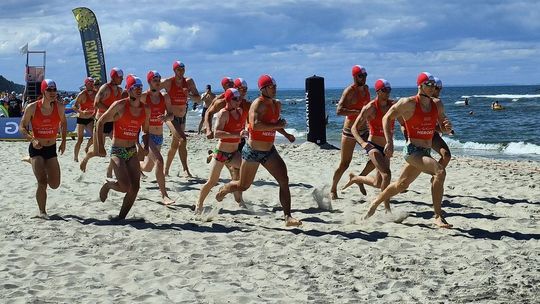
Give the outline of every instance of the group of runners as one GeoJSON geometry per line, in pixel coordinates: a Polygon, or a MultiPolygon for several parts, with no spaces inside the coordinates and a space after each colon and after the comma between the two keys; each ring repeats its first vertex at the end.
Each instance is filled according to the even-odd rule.
{"type": "MultiPolygon", "coordinates": [[[[276,131],[293,143],[296,138],[285,131],[286,121],[281,115],[281,103],[276,100],[277,86],[273,77],[265,74],[258,79],[259,96],[251,102],[247,98],[248,85],[244,79],[226,77],[220,82],[225,92],[215,97],[209,87],[201,97],[193,79],[185,76],[185,64],[174,60],[172,67],[174,75],[164,80],[156,70],[148,71],[146,79],[149,88],[143,92],[143,81],[135,75],[127,75],[124,89],[120,87],[124,79],[123,71],[118,68],[111,69],[109,82],[96,89],[94,78],[85,78],[85,88],[77,97],[74,109],[77,113],[77,140],[74,151],[74,161],[78,162],[85,131],[92,135],[85,146],[85,155],[80,164],[80,170],[85,171],[90,158],[107,156],[104,143],[107,136],[112,139],[107,177],[99,192],[100,201],[105,201],[110,190],[125,193],[121,210],[113,220],[125,219],[137,197],[142,172],[150,172],[154,169],[163,205],[173,204],[165,185],[174,156],[178,153],[185,177],[192,177],[188,167],[185,129],[188,98],[197,103],[204,102],[199,133],[203,128],[208,139],[219,139],[216,148],[209,153],[209,177],[201,189],[195,208],[197,214],[202,213],[204,202],[212,188],[217,184],[223,167],[227,167],[231,175],[231,181],[220,188],[216,196],[216,201],[221,201],[231,192],[239,205],[244,206],[242,195],[252,184],[260,164],[276,179],[279,186],[279,199],[283,208],[285,225],[298,227],[303,222],[291,216],[291,197],[286,165],[274,145],[276,131]],[[173,135],[166,161],[160,149],[163,143],[164,123],[173,135]]],[[[353,83],[345,89],[337,106],[337,114],[345,116],[341,144],[341,161],[333,176],[330,198],[337,199],[337,184],[350,164],[357,142],[365,150],[369,160],[360,175],[349,174],[349,181],[344,188],[356,183],[365,196],[365,185],[381,188],[381,193],[371,204],[365,217],[371,217],[380,203],[390,212],[389,198],[406,190],[409,184],[422,172],[432,175],[432,193],[436,224],[441,227],[451,227],[443,217],[441,209],[445,168],[450,159],[450,151],[438,132],[451,132],[451,124],[444,112],[444,107],[439,98],[442,82],[427,72],[422,73],[417,77],[418,92],[415,96],[403,98],[396,102],[390,99],[391,85],[387,80],[380,79],[375,82],[376,97],[372,100],[366,82],[367,74],[365,68],[356,64],[352,70],[353,83]],[[391,184],[390,162],[393,152],[393,131],[397,118],[407,139],[404,155],[406,163],[399,178],[391,184]],[[432,148],[442,155],[438,162],[429,155],[432,148]],[[368,176],[375,168],[376,175],[368,176]]],[[[67,126],[62,103],[57,101],[56,82],[46,78],[41,85],[42,98],[28,106],[20,123],[21,134],[30,142],[29,151],[31,164],[38,183],[36,196],[41,218],[48,218],[46,210],[47,185],[55,190],[60,184],[60,168],[57,158],[56,137],[61,129],[61,143],[57,151],[63,154],[65,150],[67,126]]]]}

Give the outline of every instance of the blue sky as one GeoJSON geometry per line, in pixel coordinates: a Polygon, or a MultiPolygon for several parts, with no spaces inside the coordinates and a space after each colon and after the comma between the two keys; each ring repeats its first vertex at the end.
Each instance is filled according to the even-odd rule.
{"type": "Polygon", "coordinates": [[[108,70],[116,65],[128,73],[144,76],[148,70],[157,69],[163,75],[172,75],[171,63],[178,59],[186,64],[186,75],[193,77],[200,92],[207,83],[218,89],[222,76],[243,77],[254,90],[259,74],[271,73],[281,88],[302,88],[306,77],[316,74],[325,77],[326,87],[343,88],[351,81],[350,70],[355,63],[365,66],[369,75],[368,83],[371,87],[377,78],[386,78],[395,86],[414,86],[416,75],[422,71],[428,71],[440,77],[446,85],[515,84],[540,84],[540,1],[405,1],[399,0],[377,1],[305,1],[283,0],[261,1],[126,1],[57,1],[1,0],[0,5],[0,75],[19,83],[24,83],[25,56],[20,55],[18,48],[28,42],[30,50],[47,50],[47,77],[55,79],[61,89],[74,90],[81,85],[86,73],[80,38],[71,9],[80,6],[89,7],[96,14],[100,27],[108,70]]]}

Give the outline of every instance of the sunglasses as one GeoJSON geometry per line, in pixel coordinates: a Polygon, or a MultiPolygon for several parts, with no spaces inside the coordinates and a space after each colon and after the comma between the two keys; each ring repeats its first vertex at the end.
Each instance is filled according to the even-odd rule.
{"type": "Polygon", "coordinates": [[[238,97],[234,97],[230,100],[234,101],[238,101],[240,99],[238,97]]]}
{"type": "Polygon", "coordinates": [[[137,84],[136,84],[132,86],[132,89],[142,89],[143,85],[137,84]]]}
{"type": "Polygon", "coordinates": [[[46,91],[49,92],[57,92],[57,89],[55,88],[47,88],[46,91]]]}
{"type": "Polygon", "coordinates": [[[367,73],[365,74],[360,73],[356,75],[358,78],[366,78],[368,74],[367,73]]]}
{"type": "Polygon", "coordinates": [[[424,85],[430,87],[435,87],[436,85],[436,83],[434,82],[428,81],[430,82],[425,82],[424,85]]]}
{"type": "Polygon", "coordinates": [[[384,88],[377,91],[378,92],[382,92],[387,93],[391,92],[391,88],[384,88]]]}

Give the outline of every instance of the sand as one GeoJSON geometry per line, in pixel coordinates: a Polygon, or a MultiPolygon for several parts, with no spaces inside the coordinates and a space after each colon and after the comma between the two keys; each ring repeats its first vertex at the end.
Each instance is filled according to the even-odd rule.
{"type": "MultiPolygon", "coordinates": [[[[123,195],[112,192],[105,203],[99,202],[98,191],[104,180],[108,158],[95,158],[90,161],[88,173],[82,174],[72,159],[74,141],[68,141],[66,154],[58,158],[63,172],[60,189],[48,191],[47,210],[52,219],[48,221],[32,218],[38,211],[35,196],[36,183],[30,165],[18,161],[26,153],[28,144],[24,142],[0,142],[3,153],[0,195],[0,292],[5,303],[300,303],[538,303],[540,279],[540,164],[536,162],[454,157],[448,168],[443,208],[454,229],[438,229],[432,226],[432,210],[428,175],[420,176],[406,192],[397,196],[392,200],[393,215],[385,214],[382,205],[373,218],[363,222],[361,217],[379,190],[367,187],[368,195],[362,196],[355,185],[339,193],[341,199],[330,202],[327,197],[332,174],[339,160],[339,150],[320,150],[315,144],[281,144],[276,147],[288,165],[294,216],[305,222],[301,228],[286,228],[283,223],[277,184],[265,170],[261,168],[252,187],[244,195],[249,209],[240,209],[230,195],[219,205],[213,198],[219,187],[214,188],[206,202],[205,215],[201,218],[195,216],[192,209],[209,172],[205,152],[216,144],[191,132],[188,148],[190,168],[195,177],[190,179],[176,176],[180,168],[179,159],[175,160],[167,185],[178,204],[168,207],[160,204],[159,192],[153,173],[143,180],[139,196],[128,217],[145,219],[141,221],[109,222],[109,216],[117,215],[123,195]],[[409,214],[401,224],[392,222],[393,217],[409,214]]],[[[359,172],[366,160],[365,154],[356,152],[350,170],[359,172]]],[[[392,159],[393,179],[398,176],[404,160],[398,155],[392,159]]],[[[229,181],[228,172],[224,169],[221,181],[229,181]]],[[[346,182],[347,172],[340,181],[340,187],[346,182]]]]}

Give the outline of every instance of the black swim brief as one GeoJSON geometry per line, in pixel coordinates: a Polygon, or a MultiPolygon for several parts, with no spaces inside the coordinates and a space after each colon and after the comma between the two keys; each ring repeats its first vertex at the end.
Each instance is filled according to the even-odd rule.
{"type": "Polygon", "coordinates": [[[78,124],[85,125],[85,126],[89,124],[94,121],[94,118],[90,117],[92,118],[81,118],[77,117],[76,119],[76,123],[78,124]]]}
{"type": "Polygon", "coordinates": [[[375,149],[381,152],[383,156],[385,156],[384,149],[385,148],[381,146],[376,144],[371,141],[366,141],[372,146],[369,146],[365,148],[366,154],[369,154],[370,151],[374,149],[375,149]]]}
{"type": "Polygon", "coordinates": [[[104,125],[104,134],[108,134],[112,132],[113,131],[114,123],[112,122],[106,122],[104,125]]]}
{"type": "Polygon", "coordinates": [[[41,148],[42,149],[37,149],[33,147],[32,143],[30,143],[28,151],[31,158],[39,156],[46,160],[56,157],[57,157],[56,147],[56,143],[50,146],[46,146],[41,148]]]}

